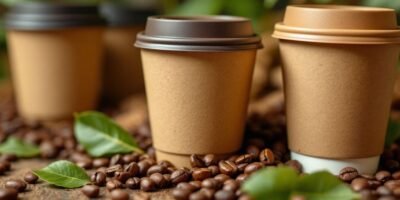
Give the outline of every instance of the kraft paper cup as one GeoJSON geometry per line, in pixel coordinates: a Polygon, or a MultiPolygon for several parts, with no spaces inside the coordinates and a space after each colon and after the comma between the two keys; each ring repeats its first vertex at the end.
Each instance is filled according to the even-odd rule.
{"type": "Polygon", "coordinates": [[[11,70],[15,91],[17,105],[20,115],[26,119],[36,121],[72,118],[73,113],[95,108],[99,94],[101,74],[101,63],[103,50],[102,39],[103,27],[102,29],[103,20],[98,16],[96,7],[84,7],[55,4],[21,4],[11,9],[6,18],[7,37],[12,70],[11,70]]]}
{"type": "Polygon", "coordinates": [[[245,18],[224,16],[180,17],[169,17],[158,16],[149,18],[146,30],[138,35],[136,46],[140,47],[144,69],[145,81],[153,139],[158,160],[168,159],[177,166],[190,167],[189,160],[190,154],[205,154],[212,153],[221,156],[235,152],[240,148],[243,136],[243,131],[256,52],[260,45],[260,39],[254,34],[249,21],[245,18]],[[212,31],[206,32],[205,27],[209,27],[212,31]]]}
{"type": "Polygon", "coordinates": [[[140,55],[140,50],[136,48],[132,49],[132,44],[136,39],[134,36],[144,28],[147,17],[156,13],[152,10],[146,10],[134,8],[126,5],[122,5],[114,3],[105,3],[100,6],[100,11],[107,21],[108,26],[105,32],[104,41],[106,50],[105,53],[105,64],[103,72],[103,88],[102,95],[107,102],[117,102],[133,94],[144,93],[144,81],[140,55]]]}
{"type": "Polygon", "coordinates": [[[374,173],[378,167],[379,157],[383,150],[395,73],[395,67],[398,60],[399,50],[400,32],[397,28],[395,14],[392,9],[343,6],[309,6],[289,6],[286,11],[284,21],[276,25],[273,37],[280,38],[280,47],[285,85],[286,105],[289,147],[292,152],[292,159],[298,159],[303,165],[305,172],[310,172],[325,169],[337,174],[343,168],[349,166],[355,167],[362,173],[374,173]]]}

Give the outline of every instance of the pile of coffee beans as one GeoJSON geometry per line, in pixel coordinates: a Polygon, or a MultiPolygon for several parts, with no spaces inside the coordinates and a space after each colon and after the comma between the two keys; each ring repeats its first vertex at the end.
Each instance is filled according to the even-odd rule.
{"type": "MultiPolygon", "coordinates": [[[[14,104],[12,100],[6,101],[2,100],[0,104],[0,143],[10,136],[14,136],[35,144],[39,146],[42,159],[68,159],[86,170],[90,176],[91,182],[80,189],[82,194],[90,198],[105,197],[114,200],[123,200],[132,198],[130,190],[143,191],[132,194],[134,199],[150,199],[150,192],[167,189],[176,200],[226,200],[235,199],[246,200],[251,198],[240,190],[240,186],[248,177],[259,169],[283,165],[291,167],[301,175],[302,167],[300,163],[294,160],[290,160],[287,144],[286,123],[283,107],[276,108],[273,112],[262,114],[256,114],[249,117],[246,126],[245,140],[241,150],[235,155],[222,159],[212,154],[190,156],[191,169],[185,168],[177,168],[167,161],[156,161],[154,148],[152,146],[151,132],[148,123],[142,125],[137,129],[128,131],[135,137],[140,147],[147,153],[141,155],[136,153],[126,154],[118,154],[111,157],[91,158],[75,140],[71,121],[64,121],[43,124],[37,123],[27,123],[18,117],[14,104]]],[[[356,169],[350,167],[343,169],[338,177],[355,191],[360,193],[365,200],[375,199],[382,200],[400,199],[400,141],[385,150],[380,163],[380,171],[373,175],[359,174],[356,169]]],[[[8,180],[4,184],[4,188],[0,189],[0,199],[17,199],[18,193],[26,191],[27,185],[37,183],[39,177],[29,172],[19,179],[8,180]]],[[[7,175],[12,169],[12,163],[18,160],[17,156],[4,154],[0,158],[0,175],[7,175]]],[[[118,114],[114,109],[111,113],[118,114]]]]}

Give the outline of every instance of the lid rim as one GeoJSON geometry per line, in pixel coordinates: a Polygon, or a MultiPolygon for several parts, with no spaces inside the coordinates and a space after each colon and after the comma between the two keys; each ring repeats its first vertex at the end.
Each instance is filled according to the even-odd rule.
{"type": "Polygon", "coordinates": [[[235,51],[256,50],[264,47],[262,44],[253,44],[231,45],[227,45],[223,46],[217,45],[179,45],[167,44],[143,43],[140,41],[136,41],[134,44],[135,47],[143,49],[155,50],[168,51],[174,51],[195,52],[231,52],[235,51]]]}

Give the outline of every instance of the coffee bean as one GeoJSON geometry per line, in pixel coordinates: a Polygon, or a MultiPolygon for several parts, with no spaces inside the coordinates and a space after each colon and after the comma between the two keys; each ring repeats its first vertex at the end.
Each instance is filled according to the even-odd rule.
{"type": "Polygon", "coordinates": [[[18,198],[18,193],[15,189],[11,189],[5,188],[6,189],[0,188],[0,199],[3,200],[17,200],[18,198]]]}
{"type": "Polygon", "coordinates": [[[275,161],[274,155],[272,151],[270,149],[266,148],[267,149],[262,150],[259,155],[259,158],[261,162],[267,165],[273,164],[275,161]]]}
{"type": "Polygon", "coordinates": [[[98,171],[94,173],[93,173],[91,177],[91,182],[96,185],[100,186],[104,186],[106,183],[106,174],[104,172],[98,171]]]}
{"type": "Polygon", "coordinates": [[[139,158],[139,155],[137,154],[127,154],[122,156],[122,160],[124,164],[128,164],[132,162],[137,162],[139,158]]]}
{"type": "Polygon", "coordinates": [[[213,178],[209,178],[202,181],[202,187],[205,188],[213,189],[217,190],[221,188],[222,187],[222,183],[219,181],[213,178]]]}
{"type": "Polygon", "coordinates": [[[376,189],[376,190],[378,193],[379,194],[383,196],[387,195],[391,195],[391,191],[386,187],[385,186],[381,186],[376,189]]]}
{"type": "Polygon", "coordinates": [[[139,173],[141,176],[145,176],[148,170],[151,166],[149,162],[147,161],[139,161],[141,162],[137,162],[139,163],[137,164],[139,168],[139,173]]]}
{"type": "Polygon", "coordinates": [[[209,199],[214,199],[214,195],[216,191],[213,189],[206,188],[202,188],[199,192],[200,192],[204,193],[207,197],[209,199]]]}
{"type": "Polygon", "coordinates": [[[154,181],[147,177],[145,177],[141,179],[140,185],[140,189],[146,192],[154,191],[156,188],[156,183],[155,185],[154,181]]]}
{"type": "Polygon", "coordinates": [[[116,172],[120,172],[123,171],[122,165],[118,164],[116,165],[114,165],[107,168],[105,172],[108,177],[110,177],[114,176],[116,172]]]}
{"type": "Polygon", "coordinates": [[[390,180],[384,183],[385,188],[386,187],[390,190],[392,191],[396,188],[400,187],[400,180],[390,180]]]}
{"type": "Polygon", "coordinates": [[[213,165],[217,165],[218,162],[215,155],[213,154],[208,154],[204,156],[203,159],[204,163],[207,167],[213,165]]]}
{"type": "Polygon", "coordinates": [[[248,174],[240,174],[240,175],[236,177],[236,181],[240,182],[238,183],[242,183],[250,176],[248,174]]]}
{"type": "Polygon", "coordinates": [[[233,192],[237,191],[240,187],[240,185],[238,181],[231,179],[224,182],[223,190],[228,190],[233,192]]]}
{"type": "Polygon", "coordinates": [[[395,197],[391,196],[383,196],[379,198],[377,199],[379,200],[397,200],[395,197]]]}
{"type": "Polygon", "coordinates": [[[163,176],[166,182],[167,186],[167,187],[171,186],[171,174],[163,174],[163,176]]]}
{"type": "Polygon", "coordinates": [[[190,181],[189,184],[194,185],[192,186],[196,187],[197,190],[201,188],[202,186],[202,182],[200,181],[190,181]]]}
{"type": "Polygon", "coordinates": [[[376,199],[377,195],[376,191],[365,189],[364,189],[360,191],[359,192],[361,196],[361,199],[370,200],[376,199]]]}
{"type": "Polygon", "coordinates": [[[392,178],[396,180],[400,180],[400,171],[398,171],[392,174],[392,178]]]}
{"type": "Polygon", "coordinates": [[[231,177],[227,175],[223,174],[219,174],[213,178],[221,182],[222,183],[223,183],[228,180],[232,178],[231,177]]]}
{"type": "Polygon", "coordinates": [[[190,191],[182,189],[177,188],[173,190],[172,191],[172,196],[177,200],[187,200],[189,197],[191,193],[190,192],[190,191]]]}
{"type": "Polygon", "coordinates": [[[369,188],[374,189],[379,188],[377,187],[381,186],[381,184],[382,182],[375,180],[368,180],[368,182],[369,188]]]}
{"type": "Polygon", "coordinates": [[[3,161],[13,162],[18,160],[18,158],[15,154],[11,154],[7,153],[6,154],[2,154],[0,158],[1,163],[3,161]]]}
{"type": "Polygon", "coordinates": [[[163,161],[160,161],[159,165],[166,167],[164,168],[174,167],[172,163],[166,160],[161,160],[163,161]]]}
{"type": "Polygon", "coordinates": [[[253,163],[252,163],[246,166],[245,170],[244,168],[244,173],[247,174],[251,174],[256,171],[264,167],[265,166],[261,163],[259,162],[255,162],[253,163]]]}
{"type": "Polygon", "coordinates": [[[166,173],[167,170],[166,167],[165,167],[161,165],[154,165],[152,166],[148,169],[147,174],[149,176],[154,173],[162,173],[160,174],[166,173]]]}
{"type": "Polygon", "coordinates": [[[258,157],[260,153],[260,148],[258,148],[258,147],[254,145],[250,145],[246,147],[246,152],[249,154],[253,155],[254,157],[258,157]]]}
{"type": "Polygon", "coordinates": [[[87,169],[91,169],[92,167],[92,161],[90,160],[84,160],[76,162],[76,165],[82,168],[87,169]]]}
{"type": "Polygon", "coordinates": [[[351,182],[351,186],[353,190],[358,192],[364,189],[367,189],[369,186],[367,179],[363,178],[356,178],[351,182]]]}
{"type": "Polygon", "coordinates": [[[111,199],[114,200],[129,200],[129,194],[125,191],[121,189],[115,189],[117,190],[113,190],[110,194],[111,199]]]}
{"type": "Polygon", "coordinates": [[[200,156],[195,154],[192,154],[190,157],[190,163],[193,168],[200,168],[205,167],[205,163],[204,162],[200,156]]]}
{"type": "Polygon", "coordinates": [[[99,187],[95,185],[86,185],[81,189],[83,190],[81,190],[83,194],[90,198],[94,198],[99,196],[99,191],[100,193],[99,187]]]}
{"type": "Polygon", "coordinates": [[[245,169],[249,164],[247,163],[240,163],[242,164],[238,164],[237,167],[239,172],[242,173],[243,173],[245,169]]]}
{"type": "Polygon", "coordinates": [[[397,197],[400,197],[400,187],[396,187],[398,188],[395,188],[392,192],[393,195],[397,197]]]}
{"type": "Polygon", "coordinates": [[[240,164],[247,163],[253,162],[252,161],[254,157],[252,154],[246,154],[239,156],[235,161],[236,164],[240,164]]]}
{"type": "Polygon", "coordinates": [[[124,160],[123,162],[122,157],[120,154],[117,154],[111,157],[109,165],[112,166],[119,164],[122,164],[120,165],[124,164],[124,160]]]}
{"type": "Polygon", "coordinates": [[[92,161],[93,162],[92,164],[94,168],[105,167],[107,167],[109,164],[109,159],[105,158],[97,158],[92,161]]]}
{"type": "Polygon", "coordinates": [[[9,180],[5,182],[5,188],[11,189],[15,189],[17,192],[21,192],[25,191],[25,190],[27,186],[27,185],[24,181],[17,179],[15,180],[9,180]]]}
{"type": "Polygon", "coordinates": [[[207,168],[195,168],[197,169],[193,169],[192,176],[194,180],[198,180],[201,181],[205,179],[210,178],[212,175],[211,171],[207,168]]]}
{"type": "Polygon", "coordinates": [[[124,187],[123,186],[123,184],[119,181],[115,179],[113,179],[111,180],[106,183],[106,187],[109,191],[114,190],[120,188],[124,187]]]}
{"type": "Polygon", "coordinates": [[[4,168],[5,171],[9,171],[11,169],[11,165],[10,161],[4,160],[5,161],[0,161],[0,168],[4,168]]]}
{"type": "Polygon", "coordinates": [[[346,167],[342,169],[339,173],[339,177],[342,181],[349,182],[350,182],[360,174],[358,173],[357,169],[356,169],[352,167],[346,167]]]}
{"type": "Polygon", "coordinates": [[[126,167],[125,165],[124,171],[128,173],[129,173],[129,174],[131,177],[139,175],[140,170],[139,167],[136,162],[133,162],[129,163],[126,167]]]}
{"type": "Polygon", "coordinates": [[[121,171],[117,171],[116,173],[115,171],[115,176],[114,176],[116,180],[120,181],[121,183],[125,183],[125,182],[130,176],[131,175],[127,172],[121,171]]]}
{"type": "Polygon", "coordinates": [[[176,187],[176,188],[181,189],[192,192],[197,191],[199,188],[196,186],[192,184],[186,182],[183,182],[179,183],[176,187]]]}
{"type": "Polygon", "coordinates": [[[35,184],[37,182],[38,178],[38,176],[37,176],[31,172],[27,172],[24,176],[24,181],[30,184],[35,184]]]}
{"type": "Polygon", "coordinates": [[[131,189],[139,189],[140,187],[140,178],[136,177],[132,177],[134,178],[130,178],[125,182],[126,186],[127,187],[131,189]]]}
{"type": "Polygon", "coordinates": [[[247,195],[243,194],[245,195],[240,195],[238,200],[251,200],[251,197],[247,195]]]}
{"type": "Polygon", "coordinates": [[[155,173],[151,174],[149,178],[155,183],[158,188],[162,189],[167,187],[167,182],[164,177],[161,173],[155,173]]]}
{"type": "Polygon", "coordinates": [[[212,166],[208,166],[208,168],[211,172],[211,175],[214,176],[218,175],[220,172],[219,167],[215,165],[210,165],[212,166]]]}
{"type": "Polygon", "coordinates": [[[385,182],[389,180],[390,178],[391,180],[392,174],[390,172],[386,171],[380,171],[376,173],[375,176],[376,180],[383,182],[385,182]]]}
{"type": "Polygon", "coordinates": [[[224,161],[220,161],[219,164],[220,172],[229,176],[233,176],[237,174],[238,170],[238,169],[235,163],[231,161],[227,161],[223,160],[224,161]]]}
{"type": "Polygon", "coordinates": [[[172,184],[177,184],[179,183],[188,181],[190,179],[190,175],[187,171],[182,169],[179,169],[175,171],[171,174],[171,180],[172,184]]]}
{"type": "Polygon", "coordinates": [[[285,165],[292,168],[293,169],[298,173],[302,173],[303,170],[302,167],[301,163],[296,160],[290,160],[286,162],[285,165]]]}
{"type": "Polygon", "coordinates": [[[369,180],[375,180],[375,176],[368,174],[359,174],[359,176],[369,180]]]}
{"type": "Polygon", "coordinates": [[[39,147],[40,149],[41,156],[44,158],[55,158],[58,154],[59,150],[58,149],[54,144],[49,141],[45,141],[41,143],[39,147]]]}
{"type": "Polygon", "coordinates": [[[236,197],[234,193],[235,192],[233,192],[229,190],[220,190],[215,193],[214,198],[216,200],[232,200],[236,199],[236,197]]]}
{"type": "Polygon", "coordinates": [[[209,199],[205,193],[200,191],[196,191],[198,192],[193,193],[189,196],[189,200],[209,200],[209,199]]]}

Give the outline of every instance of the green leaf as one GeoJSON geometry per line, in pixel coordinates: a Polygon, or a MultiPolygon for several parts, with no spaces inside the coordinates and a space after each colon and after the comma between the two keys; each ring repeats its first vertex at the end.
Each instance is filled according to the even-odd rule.
{"type": "Polygon", "coordinates": [[[188,0],[184,2],[171,14],[180,15],[209,15],[218,14],[221,12],[225,2],[225,0],[188,0]]]}
{"type": "Polygon", "coordinates": [[[260,170],[250,177],[244,184],[242,189],[253,198],[256,200],[266,200],[264,199],[273,200],[287,200],[290,196],[292,191],[296,184],[297,176],[296,172],[292,168],[286,167],[279,167],[277,168],[267,168],[260,170]]]}
{"type": "Polygon", "coordinates": [[[320,171],[322,172],[317,172],[309,175],[305,175],[299,178],[297,185],[295,189],[295,193],[304,196],[308,200],[338,200],[336,199],[345,200],[349,200],[358,199],[361,197],[352,191],[349,187],[342,182],[336,177],[328,172],[324,171],[320,171]]]}
{"type": "Polygon", "coordinates": [[[33,171],[39,178],[51,184],[65,188],[75,188],[80,187],[90,182],[90,177],[86,174],[85,170],[79,167],[73,163],[65,160],[60,160],[62,161],[57,161],[52,163],[46,167],[40,170],[33,171]]]}
{"type": "Polygon", "coordinates": [[[96,157],[103,156],[107,156],[120,153],[129,153],[133,151],[144,153],[138,146],[133,137],[126,131],[118,125],[112,121],[109,117],[101,113],[92,111],[88,111],[75,115],[75,135],[79,143],[83,145],[87,152],[91,155],[96,157]]]}
{"type": "Polygon", "coordinates": [[[388,124],[388,126],[385,141],[385,145],[388,147],[392,144],[398,139],[400,138],[400,122],[398,121],[396,121],[390,118],[388,124]]]}
{"type": "Polygon", "coordinates": [[[14,137],[9,137],[4,143],[0,145],[0,153],[3,153],[14,154],[19,157],[34,157],[39,155],[40,153],[40,151],[38,147],[32,144],[23,142],[23,141],[14,137]]]}

